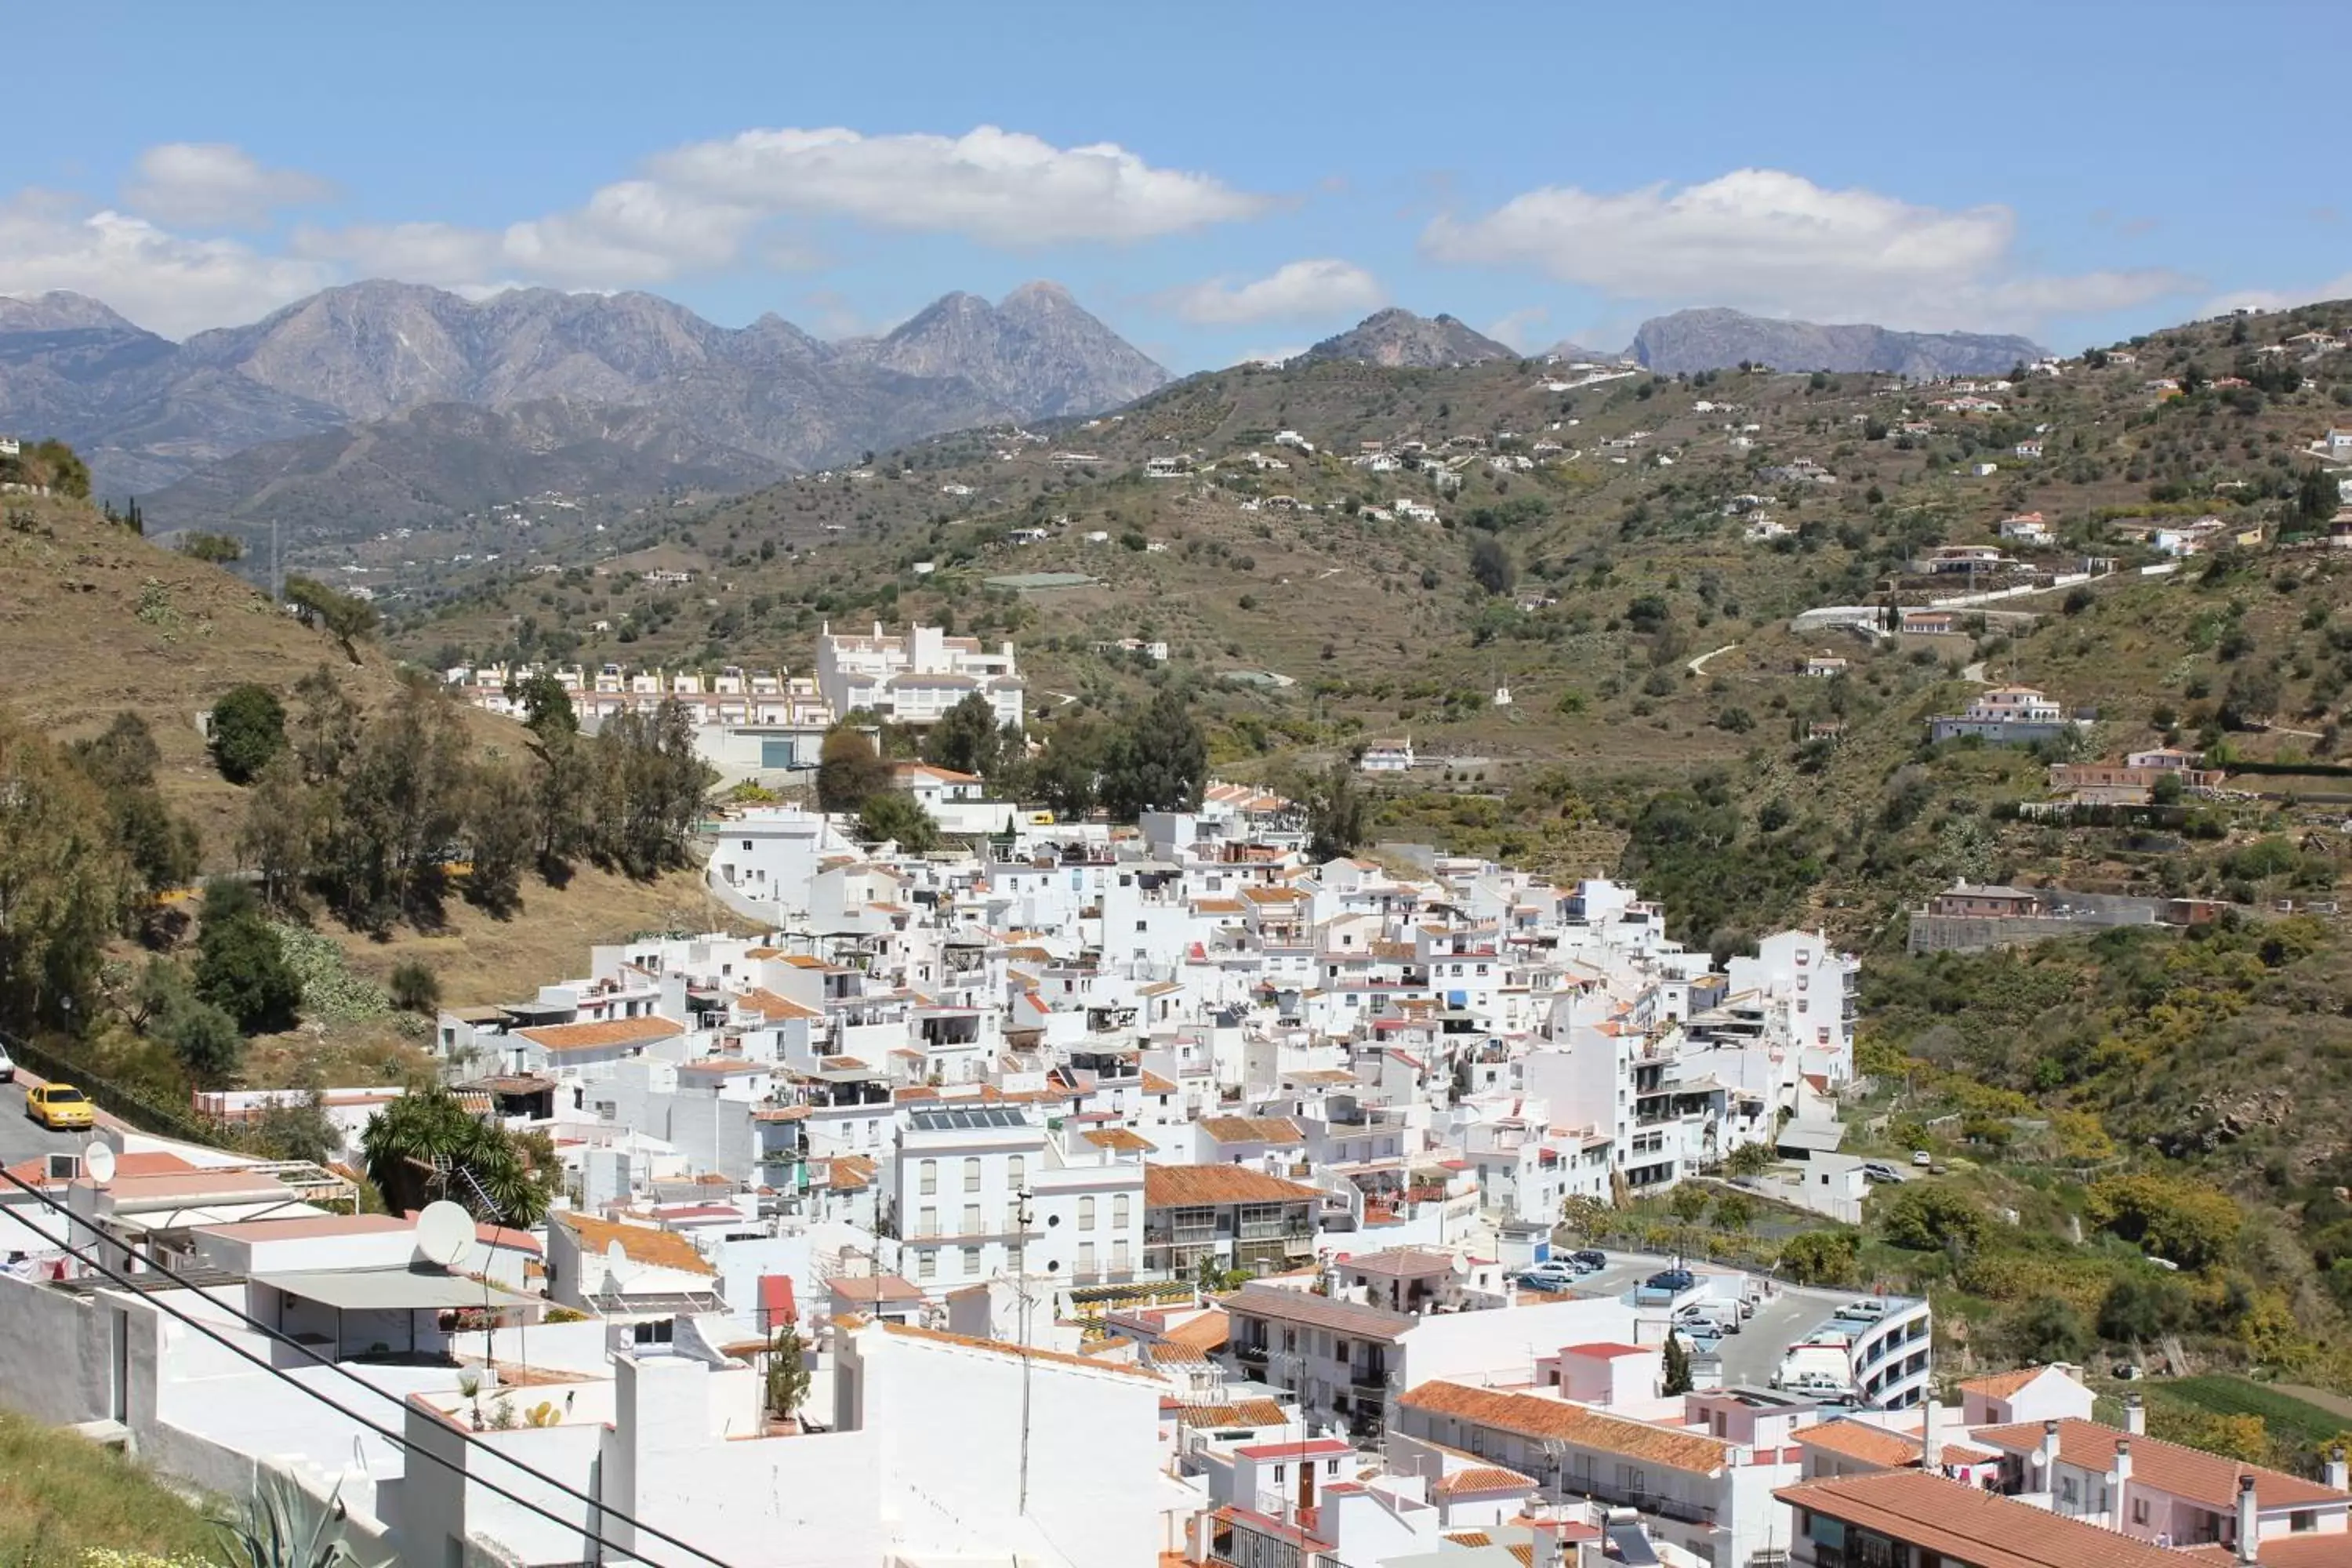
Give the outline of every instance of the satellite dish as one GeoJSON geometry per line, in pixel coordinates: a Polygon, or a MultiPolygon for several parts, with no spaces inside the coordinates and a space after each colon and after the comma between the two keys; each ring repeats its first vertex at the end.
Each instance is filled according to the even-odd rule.
{"type": "Polygon", "coordinates": [[[452,1268],[467,1257],[477,1242],[473,1217],[461,1205],[442,1199],[427,1205],[419,1215],[415,1228],[415,1249],[430,1262],[443,1268],[452,1268]]]}
{"type": "Polygon", "coordinates": [[[101,1141],[94,1141],[85,1148],[82,1158],[84,1172],[94,1184],[102,1187],[111,1181],[117,1171],[117,1156],[111,1146],[101,1141]]]}
{"type": "Polygon", "coordinates": [[[608,1242],[605,1251],[605,1270],[608,1281],[615,1289],[625,1286],[639,1275],[640,1267],[628,1257],[619,1238],[615,1237],[608,1242]]]}

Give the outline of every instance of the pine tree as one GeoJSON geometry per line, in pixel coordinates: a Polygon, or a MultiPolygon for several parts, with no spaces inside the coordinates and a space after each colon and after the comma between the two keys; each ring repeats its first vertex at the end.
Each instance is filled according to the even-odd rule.
{"type": "Polygon", "coordinates": [[[1662,1392],[1668,1396],[1689,1393],[1694,1385],[1690,1356],[1678,1332],[1670,1332],[1664,1348],[1663,1363],[1664,1383],[1662,1392]]]}

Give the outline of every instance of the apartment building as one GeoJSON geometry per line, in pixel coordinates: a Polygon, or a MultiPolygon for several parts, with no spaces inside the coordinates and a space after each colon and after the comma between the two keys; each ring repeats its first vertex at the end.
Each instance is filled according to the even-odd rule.
{"type": "Polygon", "coordinates": [[[888,634],[877,621],[868,634],[833,633],[828,622],[817,639],[815,678],[820,693],[834,711],[844,716],[861,711],[900,724],[929,725],[976,692],[989,700],[1000,726],[1024,727],[1025,692],[1012,642],[1003,642],[992,652],[974,638],[950,636],[940,628],[910,625],[903,634],[888,634]]]}

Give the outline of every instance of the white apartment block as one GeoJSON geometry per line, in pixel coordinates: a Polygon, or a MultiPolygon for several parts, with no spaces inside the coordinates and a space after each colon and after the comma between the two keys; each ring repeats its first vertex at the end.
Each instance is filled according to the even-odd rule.
{"type": "Polygon", "coordinates": [[[1024,726],[1025,689],[1020,679],[1013,644],[1007,640],[990,652],[975,638],[949,636],[941,628],[910,626],[903,635],[887,634],[877,621],[868,635],[832,633],[828,623],[818,637],[815,678],[821,695],[837,715],[862,711],[901,724],[928,725],[976,691],[992,702],[999,726],[1024,726]]]}

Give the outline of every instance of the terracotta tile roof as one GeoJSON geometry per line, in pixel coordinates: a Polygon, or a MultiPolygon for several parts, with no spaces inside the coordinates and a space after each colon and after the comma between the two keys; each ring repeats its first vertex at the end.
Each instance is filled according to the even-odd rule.
{"type": "Polygon", "coordinates": [[[903,1301],[920,1301],[923,1298],[922,1290],[895,1272],[871,1276],[841,1276],[830,1280],[830,1289],[834,1296],[845,1301],[870,1304],[903,1301]]]}
{"type": "Polygon", "coordinates": [[[1145,1170],[1146,1208],[1247,1203],[1280,1203],[1320,1201],[1319,1190],[1242,1166],[1223,1164],[1150,1165],[1145,1170]]]}
{"type": "Polygon", "coordinates": [[[1965,1393],[1977,1394],[1991,1399],[2006,1400],[2022,1389],[2049,1369],[2042,1364],[2005,1372],[1985,1374],[1962,1381],[1958,1386],[1965,1393]]]}
{"type": "Polygon", "coordinates": [[[570,1230],[576,1237],[583,1253],[604,1255],[614,1241],[620,1243],[624,1255],[637,1263],[709,1277],[716,1272],[687,1238],[677,1233],[635,1225],[625,1224],[576,1214],[562,1214],[553,1216],[554,1223],[570,1230]]]}
{"type": "MultiPolygon", "coordinates": [[[[189,1173],[197,1168],[178,1155],[159,1152],[125,1152],[117,1156],[117,1178],[189,1173]]],[[[44,1154],[7,1167],[8,1173],[20,1181],[36,1186],[57,1187],[67,1185],[67,1182],[51,1180],[47,1173],[47,1159],[44,1154]]]]}
{"type": "Polygon", "coordinates": [[[1081,1135],[1087,1142],[1104,1149],[1145,1152],[1156,1152],[1157,1145],[1131,1130],[1123,1128],[1089,1130],[1081,1135]]]}
{"type": "Polygon", "coordinates": [[[1166,1331],[1161,1337],[1163,1342],[1205,1351],[1214,1351],[1227,1343],[1230,1336],[1230,1319],[1222,1307],[1211,1307],[1197,1316],[1166,1331]]]}
{"type": "MultiPolygon", "coordinates": [[[[2285,1472],[2245,1465],[2234,1459],[2147,1436],[2134,1437],[2116,1428],[2088,1420],[2066,1419],[2059,1422],[2060,1462],[2101,1474],[2113,1467],[2116,1441],[2130,1441],[2134,1485],[2147,1485],[2221,1513],[2233,1511],[2241,1475],[2255,1476],[2258,1502],[2264,1508],[2346,1502],[2348,1495],[2285,1472]]],[[[2043,1424],[2030,1422],[1975,1430],[1971,1436],[1979,1443],[2020,1455],[2040,1448],[2043,1424]]]]}
{"type": "Polygon", "coordinates": [[[1559,1400],[1434,1381],[1405,1394],[1397,1401],[1402,1406],[1538,1439],[1559,1439],[1576,1445],[1696,1474],[1708,1474],[1729,1464],[1732,1446],[1712,1437],[1620,1417],[1559,1400]]]}
{"type": "Polygon", "coordinates": [[[551,1052],[648,1044],[686,1033],[684,1025],[656,1015],[639,1017],[541,1026],[516,1031],[520,1037],[551,1052]]]}
{"type": "Polygon", "coordinates": [[[1276,1400],[1260,1398],[1244,1400],[1230,1405],[1182,1406],[1177,1413],[1178,1423],[1189,1426],[1239,1426],[1269,1427],[1287,1426],[1291,1420],[1287,1411],[1276,1400]]]}
{"type": "Polygon", "coordinates": [[[830,1160],[827,1174],[828,1184],[836,1191],[862,1191],[870,1184],[877,1169],[877,1163],[868,1157],[857,1155],[836,1155],[830,1160]]]}
{"type": "Polygon", "coordinates": [[[771,1022],[795,1019],[818,1019],[824,1016],[821,1010],[813,1008],[764,988],[751,988],[740,998],[742,1004],[771,1022]]]}
{"type": "MultiPolygon", "coordinates": [[[[2261,1568],[2352,1568],[2352,1534],[2344,1531],[2311,1532],[2267,1536],[2261,1542],[2259,1555],[2261,1568]]],[[[2237,1559],[2234,1548],[2210,1544],[2177,1553],[2202,1568],[2235,1568],[2237,1559]]]]}
{"type": "Polygon", "coordinates": [[[1228,1313],[1328,1329],[1349,1337],[1394,1341],[1419,1321],[1413,1317],[1291,1289],[1252,1284],[1223,1300],[1228,1313]]]}
{"type": "Polygon", "coordinates": [[[1141,1092],[1158,1094],[1171,1094],[1177,1091],[1178,1086],[1174,1081],[1149,1069],[1144,1069],[1139,1077],[1141,1092]]]}
{"type": "Polygon", "coordinates": [[[1026,1349],[1015,1343],[885,1321],[877,1326],[892,1336],[975,1350],[1036,1362],[1075,1366],[1157,1384],[1166,1381],[1148,1370],[1078,1354],[1038,1349],[1026,1349]]]}
{"type": "Polygon", "coordinates": [[[1980,1568],[2180,1568],[2181,1558],[2170,1550],[1953,1480],[1915,1470],[1894,1470],[1873,1475],[1813,1481],[1781,1489],[1774,1494],[1785,1502],[1980,1568]]]}
{"type": "Polygon", "coordinates": [[[1441,1494],[1449,1496],[1471,1493],[1508,1491],[1524,1492],[1534,1489],[1538,1483],[1533,1479],[1503,1467],[1483,1466],[1456,1471],[1441,1479],[1435,1488],[1441,1494]]]}
{"type": "Polygon", "coordinates": [[[1304,1144],[1304,1134],[1295,1122],[1286,1118],[1264,1117],[1218,1116],[1201,1119],[1196,1125],[1218,1142],[1262,1142],[1277,1145],[1304,1144]]]}
{"type": "Polygon", "coordinates": [[[1345,1258],[1339,1260],[1339,1266],[1347,1269],[1390,1277],[1408,1277],[1452,1270],[1456,1260],[1453,1255],[1424,1248],[1400,1247],[1345,1258]]]}
{"type": "Polygon", "coordinates": [[[1798,1429],[1790,1435],[1795,1443],[1889,1469],[1916,1465],[1920,1454],[1918,1442],[1869,1423],[1843,1419],[1832,1419],[1798,1429]]]}

